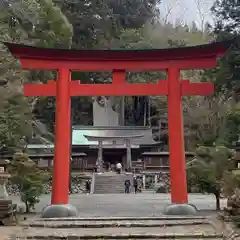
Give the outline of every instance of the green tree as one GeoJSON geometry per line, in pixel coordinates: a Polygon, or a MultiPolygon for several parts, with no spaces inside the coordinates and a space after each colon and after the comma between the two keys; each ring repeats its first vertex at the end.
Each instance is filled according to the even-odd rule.
{"type": "Polygon", "coordinates": [[[139,29],[149,21],[153,22],[154,19],[158,19],[158,17],[159,11],[157,5],[162,1],[158,0],[148,0],[144,1],[138,0],[127,0],[119,1],[111,0],[107,0],[108,4],[108,5],[112,10],[115,17],[121,28],[126,29],[139,29]]]}
{"type": "Polygon", "coordinates": [[[235,104],[228,112],[227,110],[226,117],[226,128],[224,132],[224,138],[225,144],[227,144],[229,146],[238,146],[240,143],[240,103],[235,104]]]}
{"type": "Polygon", "coordinates": [[[220,210],[220,195],[224,192],[224,188],[227,188],[226,183],[229,185],[233,184],[234,177],[231,171],[234,166],[234,162],[235,152],[223,146],[208,147],[200,146],[196,151],[196,159],[189,164],[188,169],[188,185],[196,187],[202,192],[210,193],[214,195],[216,199],[216,210],[220,210]]]}
{"type": "Polygon", "coordinates": [[[49,173],[46,171],[39,169],[35,162],[34,162],[30,159],[29,159],[27,155],[19,152],[19,153],[14,154],[13,159],[10,163],[10,171],[9,171],[12,177],[11,178],[12,183],[18,185],[19,187],[20,192],[21,196],[21,200],[25,203],[26,207],[26,211],[27,213],[34,209],[35,204],[39,202],[39,198],[44,192],[43,184],[49,180],[49,173]]]}
{"type": "Polygon", "coordinates": [[[240,5],[239,1],[231,0],[216,0],[212,8],[212,10],[213,14],[217,17],[216,21],[215,30],[219,32],[223,31],[230,34],[239,34],[240,15],[239,13],[240,11],[239,7],[240,5]]]}
{"type": "MultiPolygon", "coordinates": [[[[51,0],[36,0],[12,1],[4,0],[0,2],[1,11],[0,18],[0,41],[9,41],[46,47],[68,48],[71,46],[73,30],[71,25],[58,7],[54,5],[51,0]]],[[[50,79],[54,79],[50,72],[36,71],[27,72],[22,70],[17,62],[8,52],[4,46],[0,44],[1,57],[0,58],[0,82],[1,86],[0,91],[0,107],[1,111],[0,120],[0,143],[15,152],[16,148],[23,147],[32,138],[32,124],[35,128],[40,125],[36,123],[36,117],[31,114],[39,99],[38,97],[30,98],[24,98],[22,91],[22,85],[26,82],[45,82],[50,79]]],[[[41,137],[39,140],[46,139],[41,137]]]]}
{"type": "Polygon", "coordinates": [[[123,1],[113,1],[115,0],[100,1],[92,0],[87,3],[83,1],[73,1],[53,0],[60,7],[62,11],[67,17],[73,26],[74,33],[73,36],[73,47],[78,49],[87,48],[108,48],[108,44],[111,39],[119,36],[122,29],[136,28],[137,29],[141,28],[146,23],[156,17],[157,7],[157,3],[160,1],[152,0],[143,1],[137,0],[131,1],[127,0],[123,1]]]}
{"type": "Polygon", "coordinates": [[[24,149],[28,138],[31,136],[31,129],[32,131],[31,124],[29,127],[29,123],[31,123],[31,115],[30,108],[28,107],[28,103],[26,99],[22,97],[21,93],[17,93],[11,92],[13,93],[6,92],[5,93],[6,89],[0,89],[0,92],[2,92],[1,98],[0,111],[1,111],[0,118],[0,145],[5,146],[4,150],[13,153],[18,149],[20,150],[24,149]],[[10,94],[10,96],[6,94],[10,94]]]}
{"type": "Polygon", "coordinates": [[[117,29],[116,22],[111,9],[107,5],[106,1],[90,1],[87,3],[84,1],[72,1],[54,0],[57,6],[59,6],[62,12],[64,13],[71,23],[73,27],[73,43],[72,47],[80,49],[86,48],[90,49],[103,44],[115,34],[117,29]]]}
{"type": "MultiPolygon", "coordinates": [[[[4,45],[0,43],[0,49],[1,53],[0,62],[0,82],[2,83],[0,89],[0,129],[0,137],[1,151],[9,151],[14,152],[16,148],[22,148],[25,144],[26,137],[28,137],[31,130],[31,125],[28,124],[31,118],[31,111],[28,104],[27,100],[23,97],[21,84],[26,81],[28,74],[20,70],[16,60],[8,53],[4,45]]],[[[11,41],[11,39],[19,38],[20,36],[24,36],[21,30],[17,29],[13,26],[12,29],[9,25],[9,15],[7,9],[2,7],[0,17],[1,21],[0,26],[0,40],[5,41],[11,41]]]]}
{"type": "MultiPolygon", "coordinates": [[[[212,73],[211,76],[216,84],[216,88],[217,92],[224,92],[227,97],[233,97],[234,99],[239,101],[240,77],[240,62],[239,41],[236,41],[235,46],[233,46],[228,53],[219,63],[219,67],[213,71],[209,71],[206,73],[212,73]]],[[[240,36],[240,2],[233,0],[216,0],[212,8],[212,11],[216,19],[213,30],[217,40],[224,40],[229,39],[240,36]]]]}
{"type": "Polygon", "coordinates": [[[61,11],[60,8],[55,5],[52,0],[30,0],[18,1],[20,0],[13,1],[3,0],[3,9],[5,12],[7,17],[4,22],[8,25],[8,32],[12,34],[10,34],[10,40],[16,42],[22,42],[45,47],[62,47],[67,48],[71,46],[73,33],[72,26],[69,22],[65,16],[61,11]],[[17,36],[13,36],[12,33],[17,32],[22,33],[17,36]]]}
{"type": "Polygon", "coordinates": [[[227,113],[231,107],[231,103],[218,96],[214,97],[188,97],[184,98],[183,104],[183,108],[184,118],[186,126],[186,130],[194,150],[198,144],[206,146],[214,146],[215,143],[225,143],[224,135],[226,130],[227,120],[227,113]]]}

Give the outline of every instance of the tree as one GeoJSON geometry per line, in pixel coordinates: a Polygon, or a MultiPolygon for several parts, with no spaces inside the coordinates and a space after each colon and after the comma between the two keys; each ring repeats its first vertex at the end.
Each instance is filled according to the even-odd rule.
{"type": "Polygon", "coordinates": [[[224,136],[226,129],[226,123],[227,113],[231,107],[230,102],[227,102],[219,96],[217,97],[188,97],[184,98],[183,103],[183,113],[184,115],[187,134],[189,137],[191,144],[194,149],[198,144],[210,146],[214,146],[215,143],[224,142],[224,136]]]}
{"type": "Polygon", "coordinates": [[[13,29],[14,30],[22,34],[16,37],[15,37],[10,34],[10,40],[17,42],[22,42],[40,46],[49,47],[70,47],[72,42],[72,35],[73,33],[72,26],[69,22],[65,16],[61,11],[60,8],[55,5],[52,0],[28,0],[22,1],[3,0],[3,9],[7,15],[7,19],[3,22],[8,25],[8,30],[11,34],[13,29]]]}
{"type": "MultiPolygon", "coordinates": [[[[224,92],[228,97],[232,97],[239,102],[240,90],[240,60],[239,41],[236,41],[234,46],[230,50],[226,56],[219,62],[218,68],[212,71],[207,71],[213,78],[215,75],[215,80],[216,88],[217,92],[224,92]]],[[[233,0],[216,0],[212,8],[212,12],[214,15],[216,20],[215,22],[213,31],[216,37],[216,41],[221,40],[231,39],[240,35],[240,2],[233,0]]]]}
{"type": "Polygon", "coordinates": [[[6,146],[4,150],[12,153],[18,149],[20,150],[24,149],[27,139],[31,134],[31,123],[29,127],[29,123],[31,122],[31,114],[29,106],[28,108],[28,103],[26,99],[22,97],[20,93],[15,92],[10,92],[5,89],[4,90],[0,89],[0,92],[2,92],[1,98],[0,111],[1,111],[0,118],[0,146],[6,146]]]}
{"type": "Polygon", "coordinates": [[[20,152],[15,154],[14,153],[13,159],[10,163],[10,169],[11,179],[12,183],[17,185],[19,188],[21,196],[21,200],[25,203],[26,207],[26,211],[28,214],[31,210],[35,210],[34,209],[35,204],[39,202],[39,197],[44,193],[44,189],[43,184],[49,180],[49,173],[46,171],[42,170],[38,168],[37,164],[30,159],[29,159],[27,155],[20,152]]]}
{"type": "MultiPolygon", "coordinates": [[[[59,8],[55,6],[51,0],[30,0],[22,1],[2,0],[0,3],[1,7],[0,22],[0,41],[9,41],[47,47],[70,48],[72,41],[72,27],[59,8]]],[[[52,72],[34,71],[28,72],[24,71],[20,68],[18,63],[8,52],[4,46],[0,44],[1,57],[0,58],[0,81],[1,85],[0,92],[0,107],[1,111],[0,120],[0,144],[5,146],[13,152],[21,146],[21,151],[32,136],[32,125],[36,126],[36,117],[31,114],[39,98],[24,98],[22,91],[22,85],[26,82],[45,82],[50,79],[54,79],[52,72]]],[[[40,141],[46,138],[39,138],[40,141]]]]}
{"type": "Polygon", "coordinates": [[[156,18],[158,18],[159,11],[157,6],[160,2],[160,0],[147,0],[143,1],[139,0],[130,0],[132,1],[126,0],[122,1],[108,0],[108,5],[110,9],[112,9],[114,15],[120,27],[120,28],[127,29],[138,29],[145,25],[146,23],[150,21],[150,22],[156,18]]]}
{"type": "Polygon", "coordinates": [[[72,1],[54,0],[55,4],[60,7],[61,11],[64,13],[71,23],[73,27],[73,43],[72,47],[80,49],[93,48],[97,45],[98,46],[104,44],[110,38],[115,34],[117,27],[115,18],[114,18],[112,9],[110,9],[105,1],[90,1],[87,3],[83,1],[72,1]]]}
{"type": "MultiPolygon", "coordinates": [[[[18,66],[17,61],[9,54],[4,46],[0,44],[1,57],[0,58],[0,79],[1,83],[0,92],[0,136],[1,151],[4,149],[9,151],[14,152],[14,149],[24,147],[26,138],[29,134],[29,130],[31,130],[31,127],[29,127],[29,121],[31,118],[31,112],[27,100],[23,97],[21,84],[26,81],[27,73],[20,70],[18,66]],[[7,146],[3,148],[2,146],[7,146]]],[[[1,21],[0,28],[0,40],[7,41],[17,38],[21,36],[24,37],[23,33],[14,28],[9,28],[9,17],[7,9],[3,7],[0,17],[1,21]]]]}
{"type": "Polygon", "coordinates": [[[73,1],[53,0],[60,7],[62,11],[67,17],[73,26],[73,47],[78,49],[87,48],[89,49],[94,48],[108,48],[108,42],[113,38],[118,37],[122,29],[136,28],[137,29],[141,28],[144,24],[152,19],[156,16],[157,6],[158,1],[154,0],[140,1],[142,0],[131,0],[117,1],[113,0],[101,1],[92,0],[87,3],[83,1],[73,1]]]}
{"type": "Polygon", "coordinates": [[[224,188],[227,188],[226,184],[231,185],[234,179],[233,174],[231,171],[234,166],[234,162],[235,152],[223,146],[206,147],[202,146],[196,150],[196,158],[188,167],[188,182],[190,186],[195,186],[202,192],[206,192],[214,195],[216,199],[216,210],[220,210],[220,197],[222,192],[224,192],[224,188]]]}
{"type": "Polygon", "coordinates": [[[224,141],[227,146],[235,147],[239,145],[240,141],[240,104],[238,103],[235,105],[227,111],[226,116],[226,128],[224,132],[224,141]]]}
{"type": "Polygon", "coordinates": [[[215,30],[219,32],[223,31],[226,32],[234,34],[239,34],[240,14],[239,15],[240,9],[239,10],[240,2],[235,0],[216,0],[212,8],[212,11],[216,18],[217,17],[216,21],[215,30]]]}

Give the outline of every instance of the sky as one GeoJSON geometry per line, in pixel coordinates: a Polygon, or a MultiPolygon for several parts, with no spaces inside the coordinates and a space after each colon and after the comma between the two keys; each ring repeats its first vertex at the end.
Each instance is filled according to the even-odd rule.
{"type": "Polygon", "coordinates": [[[207,21],[211,23],[212,21],[211,12],[210,14],[210,9],[214,2],[214,0],[162,0],[162,2],[160,5],[160,10],[163,16],[164,17],[168,11],[169,8],[172,8],[171,13],[168,17],[169,21],[174,22],[176,22],[176,19],[182,19],[180,20],[184,22],[182,23],[190,23],[193,21],[195,21],[199,27],[201,24],[201,18],[199,13],[198,6],[199,6],[200,11],[203,13],[205,22],[207,21]]]}

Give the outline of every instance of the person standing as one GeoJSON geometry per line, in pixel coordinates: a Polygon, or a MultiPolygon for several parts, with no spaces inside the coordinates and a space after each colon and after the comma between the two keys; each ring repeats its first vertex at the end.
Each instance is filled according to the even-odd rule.
{"type": "Polygon", "coordinates": [[[116,165],[116,170],[118,174],[121,174],[122,165],[119,161],[116,165]]]}
{"type": "Polygon", "coordinates": [[[142,180],[139,178],[137,178],[137,186],[138,184],[137,188],[139,193],[143,192],[142,191],[142,180]]]}
{"type": "Polygon", "coordinates": [[[89,193],[90,193],[91,189],[91,181],[89,180],[86,181],[86,187],[85,185],[86,189],[86,192],[89,193]]]}
{"type": "Polygon", "coordinates": [[[124,184],[125,186],[125,193],[128,194],[130,193],[130,189],[131,183],[129,179],[127,179],[124,184]]]}
{"type": "Polygon", "coordinates": [[[133,181],[134,190],[135,194],[137,193],[138,189],[138,182],[136,176],[134,176],[133,181]]]}

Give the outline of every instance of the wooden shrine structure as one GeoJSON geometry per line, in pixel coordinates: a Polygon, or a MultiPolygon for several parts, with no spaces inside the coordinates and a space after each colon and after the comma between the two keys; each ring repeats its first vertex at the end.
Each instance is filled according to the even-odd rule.
{"type": "Polygon", "coordinates": [[[57,71],[57,78],[55,81],[51,80],[46,84],[24,84],[24,96],[56,96],[56,116],[55,145],[55,156],[53,170],[53,176],[52,205],[68,205],[69,172],[71,123],[71,96],[150,96],[167,95],[168,99],[168,117],[170,164],[171,200],[173,204],[188,204],[188,198],[185,163],[183,123],[181,98],[182,96],[203,95],[210,95],[214,93],[214,88],[213,84],[209,82],[195,83],[185,80],[180,80],[180,71],[187,69],[197,69],[214,68],[218,57],[223,56],[233,41],[226,41],[224,42],[216,42],[204,45],[188,47],[165,49],[137,50],[74,50],[52,49],[41,48],[10,43],[4,43],[8,48],[14,57],[20,60],[23,69],[34,69],[53,70],[57,71]],[[155,84],[131,84],[126,82],[126,72],[133,71],[158,71],[161,70],[167,70],[167,80],[160,80],[155,84]],[[103,72],[104,71],[112,72],[112,84],[81,84],[81,81],[71,81],[71,71],[103,72]]]}

